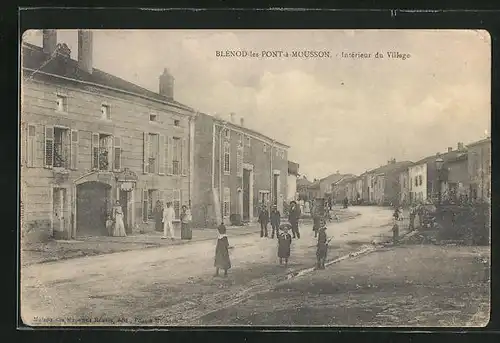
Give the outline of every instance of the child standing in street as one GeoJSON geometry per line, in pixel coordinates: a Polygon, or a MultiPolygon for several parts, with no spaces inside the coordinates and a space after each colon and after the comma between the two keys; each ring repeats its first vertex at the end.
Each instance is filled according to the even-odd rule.
{"type": "Polygon", "coordinates": [[[280,261],[280,265],[283,264],[283,258],[285,262],[285,266],[287,266],[290,255],[290,248],[292,241],[292,236],[288,233],[292,226],[289,224],[282,224],[279,228],[279,232],[277,232],[278,240],[278,257],[280,261]]]}
{"type": "Polygon", "coordinates": [[[215,276],[219,276],[219,269],[224,269],[224,277],[226,277],[228,271],[231,267],[231,264],[229,256],[229,244],[224,223],[220,223],[222,224],[218,228],[218,236],[215,254],[215,261],[214,265],[216,269],[215,276]]]}
{"type": "Polygon", "coordinates": [[[316,252],[317,258],[317,262],[316,269],[325,269],[325,264],[327,255],[328,245],[329,240],[327,240],[326,229],[326,224],[324,220],[322,220],[318,232],[317,253],[316,252]]]}

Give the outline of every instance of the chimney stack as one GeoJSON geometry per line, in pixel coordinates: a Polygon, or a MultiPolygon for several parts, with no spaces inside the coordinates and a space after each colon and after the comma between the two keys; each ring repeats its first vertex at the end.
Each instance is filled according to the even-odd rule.
{"type": "Polygon", "coordinates": [[[43,31],[43,43],[42,47],[44,52],[48,54],[51,54],[56,50],[57,46],[57,31],[53,29],[46,29],[44,30],[43,31]]]}
{"type": "Polygon", "coordinates": [[[169,72],[167,68],[165,68],[163,72],[164,73],[160,75],[159,80],[159,94],[165,97],[170,100],[173,100],[174,96],[174,78],[169,72]]]}
{"type": "Polygon", "coordinates": [[[231,112],[230,115],[230,119],[231,123],[234,123],[235,121],[235,113],[231,112]]]}
{"type": "Polygon", "coordinates": [[[244,119],[242,116],[240,119],[240,125],[243,126],[244,126],[244,119]]]}
{"type": "Polygon", "coordinates": [[[452,152],[453,150],[453,148],[452,147],[448,147],[448,152],[452,152]]]}
{"type": "Polygon", "coordinates": [[[92,74],[93,70],[93,36],[91,30],[78,30],[78,68],[88,73],[92,74]]]}

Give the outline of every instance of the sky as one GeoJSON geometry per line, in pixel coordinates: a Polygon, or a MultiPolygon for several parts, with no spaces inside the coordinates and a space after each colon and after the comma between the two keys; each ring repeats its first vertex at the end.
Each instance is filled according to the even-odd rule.
{"type": "MultiPolygon", "coordinates": [[[[151,90],[158,92],[158,77],[166,67],[175,78],[174,99],[203,112],[229,119],[229,112],[245,118],[245,125],[290,146],[289,159],[300,164],[299,172],[310,179],[324,177],[334,172],[359,174],[387,163],[389,159],[416,161],[427,156],[446,151],[448,147],[456,148],[458,142],[469,143],[483,138],[490,129],[491,48],[489,33],[476,30],[216,30],[95,30],[94,35],[93,62],[95,67],[151,90]],[[264,50],[301,51],[308,50],[329,51],[331,58],[238,58],[216,57],[217,50],[242,50],[259,52],[264,50]],[[385,58],[341,58],[342,53],[382,53],[385,58]],[[387,58],[388,51],[411,54],[406,60],[387,58]]],[[[58,30],[58,42],[68,43],[73,58],[77,58],[77,30],[58,30]]],[[[42,31],[27,31],[24,36],[25,41],[42,46],[42,31]]]]}

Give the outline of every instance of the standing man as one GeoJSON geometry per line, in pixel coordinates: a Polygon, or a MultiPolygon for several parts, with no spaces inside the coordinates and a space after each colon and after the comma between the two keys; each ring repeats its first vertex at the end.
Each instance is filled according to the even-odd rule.
{"type": "Polygon", "coordinates": [[[259,215],[259,216],[258,220],[261,226],[261,230],[260,237],[268,237],[268,232],[267,227],[269,220],[269,213],[265,205],[262,205],[259,215]]]}
{"type": "Polygon", "coordinates": [[[281,215],[277,208],[277,205],[273,205],[273,207],[271,211],[270,218],[271,223],[272,227],[272,231],[271,238],[274,238],[275,232],[278,239],[279,233],[278,231],[280,225],[281,215]]]}
{"type": "Polygon", "coordinates": [[[172,206],[172,202],[167,202],[167,206],[164,210],[163,215],[163,225],[164,233],[162,239],[166,239],[170,236],[170,240],[174,240],[175,234],[174,235],[173,221],[175,217],[175,212],[172,206]]]}
{"type": "Polygon", "coordinates": [[[293,238],[297,238],[300,239],[300,234],[298,224],[299,224],[300,214],[301,214],[296,202],[292,200],[289,215],[289,221],[292,227],[292,230],[293,238]]]}

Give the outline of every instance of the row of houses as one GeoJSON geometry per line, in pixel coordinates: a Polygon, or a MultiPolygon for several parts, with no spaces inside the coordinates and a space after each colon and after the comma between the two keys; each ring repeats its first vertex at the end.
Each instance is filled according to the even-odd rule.
{"type": "Polygon", "coordinates": [[[153,229],[155,208],[159,201],[172,203],[178,220],[182,205],[191,206],[194,227],[209,227],[228,220],[233,214],[249,222],[257,216],[259,206],[275,204],[282,209],[285,198],[295,197],[289,194],[288,186],[298,176],[298,165],[288,161],[289,146],[245,126],[243,117],[237,122],[234,114],[227,120],[198,111],[174,100],[174,78],[166,68],[159,78],[159,92],[153,92],[93,67],[92,32],[88,30],[78,30],[78,60],[72,59],[69,46],[57,43],[57,30],[44,30],[42,47],[22,42],[22,68],[20,153],[21,173],[21,223],[23,228],[39,230],[55,237],[72,238],[82,236],[106,234],[105,221],[113,205],[119,201],[124,210],[126,231],[153,229]]]}
{"type": "Polygon", "coordinates": [[[442,200],[458,201],[459,199],[490,201],[491,197],[491,138],[488,137],[466,146],[462,143],[458,143],[456,149],[448,147],[446,152],[439,152],[434,155],[426,157],[416,162],[390,160],[383,166],[367,171],[360,175],[344,174],[336,173],[322,179],[311,182],[304,178],[298,181],[301,188],[301,193],[304,198],[313,199],[317,197],[330,197],[336,202],[342,202],[346,197],[351,204],[369,204],[384,205],[397,204],[404,205],[434,201],[440,196],[442,200]]]}

